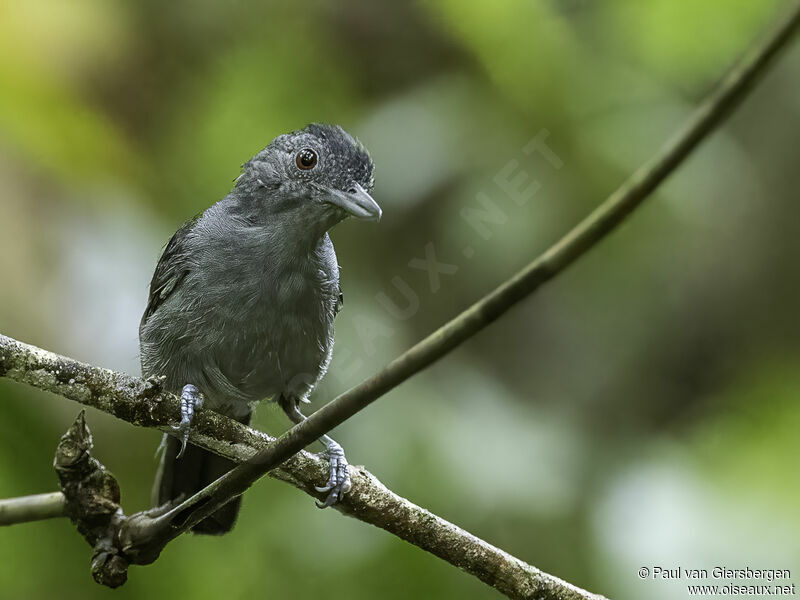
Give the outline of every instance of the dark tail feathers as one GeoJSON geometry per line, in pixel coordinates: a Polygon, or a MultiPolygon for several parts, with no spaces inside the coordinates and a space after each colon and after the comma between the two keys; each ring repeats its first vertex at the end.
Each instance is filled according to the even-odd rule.
{"type": "MultiPolygon", "coordinates": [[[[189,444],[180,460],[176,458],[180,448],[180,441],[169,435],[153,489],[153,500],[155,505],[161,505],[182,495],[184,499],[194,494],[233,468],[236,463],[190,444],[189,444]]],[[[233,528],[241,506],[241,495],[228,503],[193,527],[192,531],[199,534],[220,535],[228,532],[233,528]]],[[[250,418],[249,414],[240,421],[249,424],[250,418]]]]}

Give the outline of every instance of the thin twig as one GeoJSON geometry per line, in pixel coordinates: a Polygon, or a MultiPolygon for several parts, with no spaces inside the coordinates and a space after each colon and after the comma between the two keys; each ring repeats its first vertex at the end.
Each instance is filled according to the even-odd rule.
{"type": "Polygon", "coordinates": [[[52,492],[15,498],[0,500],[0,526],[4,526],[27,522],[56,518],[65,516],[65,500],[62,492],[52,492]]]}

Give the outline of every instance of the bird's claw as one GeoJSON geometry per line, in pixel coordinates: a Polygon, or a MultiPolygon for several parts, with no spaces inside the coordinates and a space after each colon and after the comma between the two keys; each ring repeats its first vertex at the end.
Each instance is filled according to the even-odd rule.
{"type": "Polygon", "coordinates": [[[315,486],[316,491],[323,493],[329,492],[325,500],[321,502],[316,503],[319,508],[326,508],[334,504],[343,498],[343,496],[349,492],[352,486],[347,461],[342,448],[337,442],[329,443],[328,452],[330,463],[330,473],[328,481],[325,486],[315,486]]]}
{"type": "Polygon", "coordinates": [[[201,408],[203,403],[203,397],[199,390],[192,384],[188,384],[183,387],[181,395],[181,421],[179,425],[171,427],[173,431],[178,434],[181,442],[181,448],[179,452],[176,456],[176,459],[181,458],[185,451],[187,444],[195,411],[201,408]]]}
{"type": "Polygon", "coordinates": [[[183,420],[180,425],[176,426],[172,426],[172,430],[179,435],[179,439],[181,443],[181,448],[177,455],[176,454],[176,459],[180,459],[183,455],[187,446],[190,428],[190,427],[187,423],[185,426],[183,420]]]}

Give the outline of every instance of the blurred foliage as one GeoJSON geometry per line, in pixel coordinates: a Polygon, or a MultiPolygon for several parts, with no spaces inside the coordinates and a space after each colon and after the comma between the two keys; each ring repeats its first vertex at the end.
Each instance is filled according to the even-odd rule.
{"type": "MultiPolygon", "coordinates": [[[[318,404],[359,381],[529,261],[597,203],[657,148],[785,4],[776,0],[613,0],[458,2],[452,0],[307,2],[38,1],[0,3],[0,332],[106,367],[138,373],[136,329],[159,248],[178,224],[226,194],[242,163],[277,135],[312,121],[338,122],[363,139],[377,163],[375,195],[386,211],[380,225],[346,222],[334,232],[346,293],[332,369],[314,397],[318,404]],[[530,202],[517,206],[497,185],[510,161],[539,187],[530,202]],[[434,291],[425,272],[407,266],[432,242],[439,261],[458,266],[434,291]],[[501,216],[480,235],[461,215],[489,197],[501,216]],[[404,306],[397,277],[413,292],[420,308],[398,320],[377,294],[404,306]],[[544,130],[562,168],[522,147],[544,130]]],[[[798,565],[797,471],[800,332],[796,267],[800,238],[797,203],[800,50],[790,51],[746,104],[625,227],[536,297],[336,431],[352,461],[365,464],[397,492],[547,571],[614,598],[674,598],[682,589],[636,577],[640,565],[792,568],[798,565]]],[[[313,508],[311,500],[279,482],[262,481],[247,493],[239,527],[223,539],[181,538],[152,566],[136,569],[116,597],[251,598],[269,596],[349,598],[493,598],[496,593],[437,559],[364,524],[313,508]]],[[[0,532],[0,598],[86,598],[110,596],[89,578],[88,549],[65,520],[15,526],[0,532]]],[[[53,490],[52,451],[79,407],[0,380],[0,497],[53,490]]],[[[120,479],[127,510],[147,507],[158,435],[90,412],[98,456],[120,479]]],[[[258,412],[257,426],[277,433],[288,425],[272,406],[258,412]]]]}

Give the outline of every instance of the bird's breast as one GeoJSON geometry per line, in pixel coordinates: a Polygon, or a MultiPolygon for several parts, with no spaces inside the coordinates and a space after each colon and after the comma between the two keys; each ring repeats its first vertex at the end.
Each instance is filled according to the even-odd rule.
{"type": "Polygon", "coordinates": [[[311,272],[307,269],[295,269],[285,273],[273,273],[254,290],[231,318],[236,323],[226,329],[227,335],[221,340],[218,349],[219,362],[227,378],[245,394],[255,400],[283,393],[306,396],[325,371],[331,356],[333,341],[333,321],[339,285],[321,272],[311,272]]]}

